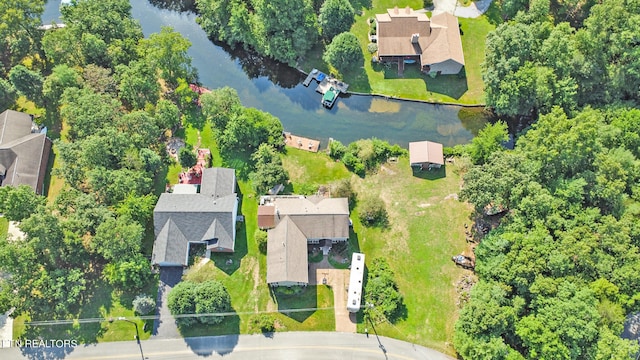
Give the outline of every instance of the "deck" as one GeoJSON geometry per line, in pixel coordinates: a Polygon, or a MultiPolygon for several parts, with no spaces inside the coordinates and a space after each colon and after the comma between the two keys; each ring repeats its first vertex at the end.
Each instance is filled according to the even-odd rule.
{"type": "Polygon", "coordinates": [[[319,149],[320,141],[299,136],[288,133],[285,133],[285,145],[291,147],[308,151],[316,153],[319,149]]]}
{"type": "Polygon", "coordinates": [[[314,68],[307,76],[303,82],[303,85],[308,87],[313,80],[317,81],[319,83],[315,90],[323,95],[321,102],[326,108],[331,108],[341,93],[346,95],[349,85],[321,72],[314,68]],[[330,91],[335,93],[335,96],[324,96],[330,91]]]}

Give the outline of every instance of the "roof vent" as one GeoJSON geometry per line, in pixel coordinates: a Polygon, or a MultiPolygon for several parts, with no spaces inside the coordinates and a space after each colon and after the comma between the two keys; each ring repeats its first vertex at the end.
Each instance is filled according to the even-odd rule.
{"type": "Polygon", "coordinates": [[[413,44],[417,44],[419,40],[419,33],[415,33],[411,35],[411,43],[413,44]]]}

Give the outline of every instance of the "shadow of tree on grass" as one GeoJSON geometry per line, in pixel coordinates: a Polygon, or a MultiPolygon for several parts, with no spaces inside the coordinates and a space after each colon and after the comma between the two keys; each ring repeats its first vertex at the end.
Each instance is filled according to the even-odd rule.
{"type": "Polygon", "coordinates": [[[304,287],[296,286],[291,287],[282,287],[270,288],[273,294],[278,307],[279,312],[301,323],[303,322],[313,315],[317,306],[317,286],[308,286],[304,287]]]}

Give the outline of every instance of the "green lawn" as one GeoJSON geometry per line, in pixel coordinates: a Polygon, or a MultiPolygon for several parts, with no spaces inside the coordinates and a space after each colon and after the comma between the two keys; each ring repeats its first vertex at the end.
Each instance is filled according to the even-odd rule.
{"type": "Polygon", "coordinates": [[[42,325],[31,328],[26,323],[30,320],[22,314],[14,320],[13,339],[26,338],[33,338],[34,334],[44,338],[67,339],[75,339],[80,343],[86,344],[98,342],[132,340],[136,333],[135,327],[132,323],[120,320],[108,321],[108,319],[115,319],[122,317],[137,324],[139,336],[143,340],[150,338],[154,320],[141,320],[133,312],[131,302],[135,295],[144,293],[154,297],[157,292],[157,282],[153,281],[145,288],[134,293],[123,293],[114,289],[109,284],[97,279],[94,286],[86,291],[85,295],[90,299],[75,317],[79,319],[95,319],[97,320],[79,323],[55,325],[42,325]],[[101,321],[97,319],[106,319],[106,321],[101,321]]]}
{"type": "Polygon", "coordinates": [[[283,165],[289,174],[292,182],[294,192],[299,191],[299,189],[309,185],[315,186],[324,185],[340,179],[350,177],[351,175],[341,162],[336,162],[324,153],[314,153],[307,151],[290,147],[286,147],[286,154],[282,156],[283,165]]]}
{"type": "MultiPolygon", "coordinates": [[[[371,62],[372,56],[367,49],[369,26],[366,20],[399,4],[393,0],[373,0],[370,8],[362,7],[355,9],[362,11],[362,15],[356,16],[356,21],[350,30],[357,36],[360,41],[364,57],[364,66],[338,75],[350,85],[349,90],[355,92],[379,94],[393,97],[428,101],[433,102],[448,102],[466,104],[482,104],[484,100],[483,82],[481,77],[480,66],[484,58],[486,35],[496,27],[484,16],[476,19],[458,18],[463,33],[462,41],[465,58],[465,67],[463,71],[466,76],[460,75],[452,75],[440,76],[434,79],[421,73],[417,66],[407,66],[403,78],[397,77],[397,67],[387,67],[371,62]]],[[[313,68],[317,68],[323,71],[337,73],[337,70],[333,69],[321,60],[324,45],[319,44],[310,51],[302,65],[304,71],[309,71],[313,68]]],[[[402,2],[401,6],[410,6],[415,10],[423,8],[423,2],[418,0],[402,2]]]]}
{"type": "Polygon", "coordinates": [[[379,197],[385,201],[391,226],[387,229],[362,227],[355,212],[351,216],[354,222],[354,230],[358,235],[360,248],[366,254],[367,264],[377,257],[385,257],[394,272],[408,311],[408,317],[394,324],[383,323],[376,327],[380,334],[428,346],[450,354],[456,354],[451,345],[453,336],[453,325],[457,316],[455,282],[464,272],[451,262],[451,256],[465,250],[467,245],[464,239],[464,223],[469,222],[471,210],[467,205],[456,200],[454,195],[459,190],[461,179],[454,165],[447,165],[447,168],[432,172],[424,172],[413,174],[406,157],[401,157],[397,164],[384,164],[385,169],[363,179],[356,178],[358,197],[371,196],[379,197]]]}

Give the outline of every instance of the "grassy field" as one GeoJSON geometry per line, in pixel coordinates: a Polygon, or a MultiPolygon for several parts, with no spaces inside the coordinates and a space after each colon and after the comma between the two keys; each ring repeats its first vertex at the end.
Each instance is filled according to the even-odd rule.
{"type": "Polygon", "coordinates": [[[465,273],[451,262],[450,257],[467,249],[464,234],[464,223],[470,222],[471,208],[456,200],[455,194],[459,190],[461,179],[454,165],[447,165],[447,168],[432,172],[421,172],[413,174],[406,157],[402,157],[397,164],[385,164],[378,174],[361,179],[356,178],[356,190],[360,197],[370,196],[379,197],[385,201],[389,215],[390,229],[364,228],[357,220],[356,214],[352,214],[354,229],[359,235],[361,249],[367,256],[367,264],[376,257],[385,257],[394,271],[408,311],[407,318],[394,324],[383,323],[377,326],[378,333],[431,347],[449,354],[455,353],[451,345],[453,334],[453,325],[457,316],[455,282],[465,273]]]}
{"type": "MultiPolygon", "coordinates": [[[[364,65],[338,75],[350,85],[349,91],[371,93],[401,98],[421,100],[432,102],[448,102],[466,104],[482,104],[484,100],[484,92],[480,69],[484,56],[486,35],[496,27],[485,16],[475,19],[459,18],[462,34],[462,42],[465,60],[464,74],[439,76],[434,79],[420,72],[417,65],[406,66],[403,78],[397,76],[397,67],[387,67],[371,62],[372,54],[367,51],[369,27],[367,20],[399,4],[393,0],[373,0],[370,7],[360,7],[355,9],[361,11],[361,15],[356,16],[356,21],[350,30],[357,36],[360,41],[364,57],[364,65]]],[[[313,68],[317,68],[323,71],[335,73],[339,72],[322,61],[323,45],[319,45],[311,50],[302,66],[304,70],[309,71],[313,68]]],[[[410,6],[415,10],[423,8],[423,2],[418,0],[402,2],[401,6],[410,6]]]]}

